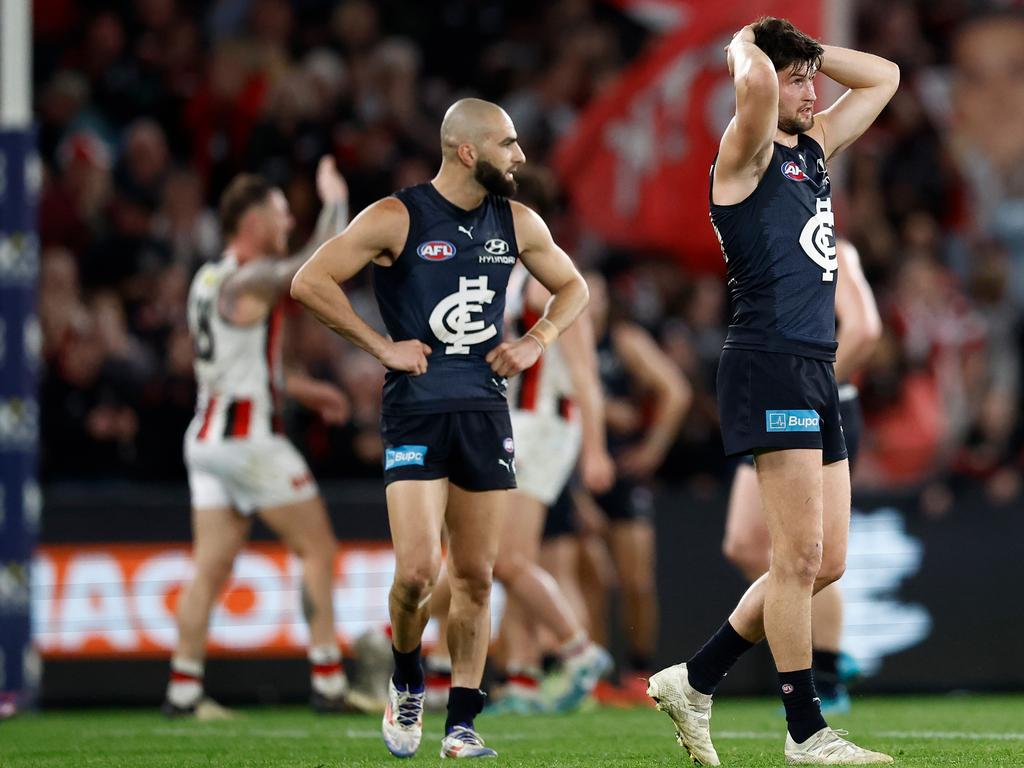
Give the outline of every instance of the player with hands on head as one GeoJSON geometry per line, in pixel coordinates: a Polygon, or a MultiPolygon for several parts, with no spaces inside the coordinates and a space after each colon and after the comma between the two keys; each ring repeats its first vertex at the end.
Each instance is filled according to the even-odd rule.
{"type": "Polygon", "coordinates": [[[899,69],[893,62],[865,53],[819,43],[783,19],[765,17],[737,32],[725,54],[736,92],[736,112],[724,132],[711,174],[710,205],[712,222],[723,248],[733,312],[717,376],[723,446],[728,455],[753,454],[761,498],[771,537],[770,570],[752,584],[728,619],[692,658],[651,676],[648,692],[675,723],[680,744],[702,765],[720,764],[710,737],[710,698],[734,662],[755,644],[767,638],[776,665],[787,721],[785,756],[789,764],[861,764],[893,762],[890,756],[858,747],[828,726],[821,713],[811,668],[811,597],[843,575],[850,513],[850,478],[835,375],[835,274],[838,267],[827,161],[863,134],[899,87],[899,69]],[[815,75],[821,73],[848,89],[828,108],[816,113],[815,75]]]}

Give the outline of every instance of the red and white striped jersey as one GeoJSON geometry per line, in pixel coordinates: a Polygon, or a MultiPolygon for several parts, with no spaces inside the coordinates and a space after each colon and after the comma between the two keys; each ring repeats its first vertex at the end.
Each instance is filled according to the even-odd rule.
{"type": "Polygon", "coordinates": [[[201,442],[264,436],[276,432],[276,375],[279,370],[279,332],[282,308],[276,307],[265,321],[244,326],[232,324],[222,316],[218,308],[220,291],[225,280],[240,267],[236,259],[229,250],[219,261],[206,264],[197,273],[190,287],[187,308],[187,319],[195,350],[194,369],[198,387],[196,414],[188,431],[188,437],[201,442]]]}
{"type": "MultiPolygon", "coordinates": [[[[567,365],[562,355],[559,342],[555,341],[544,353],[534,365],[509,381],[508,400],[510,409],[528,411],[561,416],[567,419],[574,417],[573,388],[567,365]]],[[[518,336],[525,334],[540,318],[540,313],[526,305],[526,288],[531,276],[522,264],[517,264],[510,277],[506,297],[505,325],[518,336]]]]}

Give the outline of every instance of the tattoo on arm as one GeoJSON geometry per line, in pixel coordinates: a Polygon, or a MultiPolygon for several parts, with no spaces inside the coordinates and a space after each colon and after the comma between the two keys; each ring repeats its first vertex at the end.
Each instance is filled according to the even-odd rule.
{"type": "Polygon", "coordinates": [[[316,606],[308,592],[306,585],[304,583],[301,588],[301,607],[304,618],[307,624],[311,624],[316,614],[316,606]]]}
{"type": "Polygon", "coordinates": [[[241,268],[226,281],[222,290],[222,310],[231,313],[235,300],[240,296],[247,295],[257,296],[272,304],[288,286],[296,273],[322,243],[339,233],[348,223],[348,207],[346,202],[333,202],[323,205],[314,233],[302,250],[284,260],[263,258],[250,262],[241,268]]]}
{"type": "Polygon", "coordinates": [[[227,314],[231,312],[237,299],[244,295],[258,296],[270,304],[274,302],[288,283],[291,276],[301,263],[296,264],[292,269],[292,259],[277,261],[269,259],[259,259],[244,266],[228,278],[222,289],[222,308],[227,314]]]}
{"type": "Polygon", "coordinates": [[[305,262],[324,242],[340,233],[348,225],[348,202],[335,201],[324,204],[311,237],[294,258],[301,258],[300,264],[305,262]]]}

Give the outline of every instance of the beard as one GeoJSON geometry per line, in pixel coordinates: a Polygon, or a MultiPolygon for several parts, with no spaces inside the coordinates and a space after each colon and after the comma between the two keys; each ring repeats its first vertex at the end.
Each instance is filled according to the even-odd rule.
{"type": "Polygon", "coordinates": [[[511,197],[516,193],[518,186],[514,178],[508,179],[497,167],[485,160],[479,160],[474,169],[474,178],[488,193],[504,197],[511,197]]]}
{"type": "Polygon", "coordinates": [[[798,115],[791,117],[784,118],[780,117],[778,123],[778,129],[787,134],[794,135],[805,133],[813,127],[814,123],[813,113],[809,118],[804,119],[798,115]]]}

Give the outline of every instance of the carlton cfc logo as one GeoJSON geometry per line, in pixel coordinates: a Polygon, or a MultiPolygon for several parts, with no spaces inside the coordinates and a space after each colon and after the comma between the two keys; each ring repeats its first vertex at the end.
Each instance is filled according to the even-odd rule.
{"type": "Polygon", "coordinates": [[[456,255],[456,248],[454,244],[448,241],[429,241],[420,244],[417,249],[417,254],[422,258],[428,261],[437,262],[449,260],[456,255]]]}
{"type": "Polygon", "coordinates": [[[786,161],[781,165],[781,170],[784,176],[791,180],[801,182],[805,181],[809,178],[797,163],[793,161],[786,161]]]}

